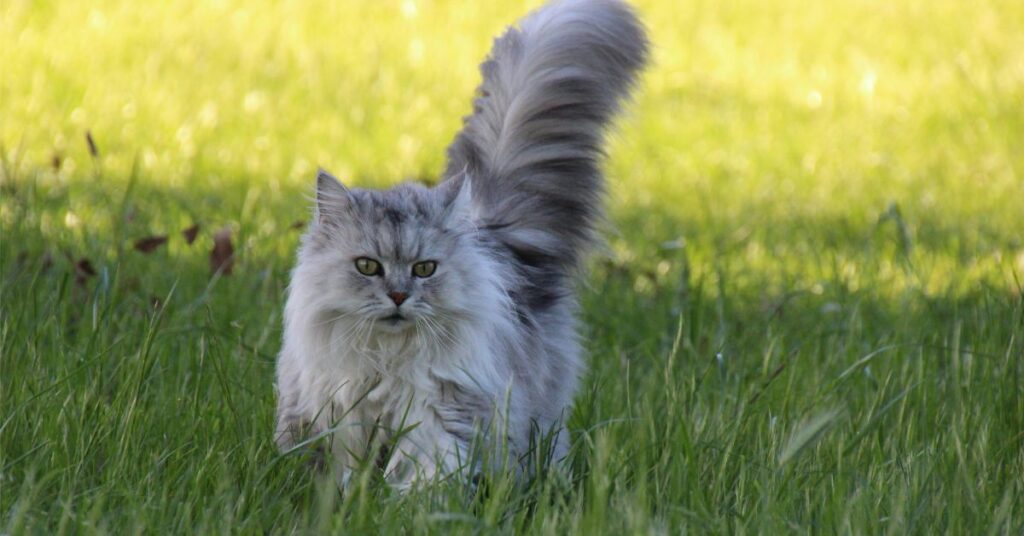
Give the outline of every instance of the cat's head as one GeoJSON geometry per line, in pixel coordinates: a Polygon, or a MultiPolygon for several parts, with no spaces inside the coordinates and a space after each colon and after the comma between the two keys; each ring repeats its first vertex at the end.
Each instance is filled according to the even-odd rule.
{"type": "Polygon", "coordinates": [[[314,308],[316,317],[329,322],[333,319],[352,325],[354,333],[405,333],[409,330],[442,330],[453,321],[470,316],[488,294],[488,259],[478,243],[473,219],[470,181],[464,176],[453,178],[434,188],[413,184],[403,184],[388,190],[350,189],[322,170],[317,178],[316,203],[313,219],[299,254],[299,266],[296,273],[312,302],[304,305],[314,308]]]}

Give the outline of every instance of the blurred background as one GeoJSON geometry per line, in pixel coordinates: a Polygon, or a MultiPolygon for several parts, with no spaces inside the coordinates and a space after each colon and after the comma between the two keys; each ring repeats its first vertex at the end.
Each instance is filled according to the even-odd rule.
{"type": "MultiPolygon", "coordinates": [[[[612,209],[620,225],[646,227],[645,237],[729,240],[730,234],[793,248],[792,233],[818,236],[836,228],[867,228],[894,210],[911,220],[908,232],[929,248],[970,254],[1020,256],[1024,115],[1024,9],[1018,1],[901,0],[896,2],[841,0],[809,3],[797,0],[677,1],[637,1],[654,43],[654,62],[612,143],[610,165],[612,209]]],[[[466,113],[491,36],[540,2],[383,1],[237,2],[47,2],[7,0],[1,8],[0,142],[9,170],[35,170],[43,183],[66,184],[94,174],[100,165],[107,187],[137,175],[139,184],[175,193],[149,211],[149,218],[237,219],[241,215],[203,214],[235,199],[270,203],[284,211],[262,221],[257,232],[268,238],[304,215],[306,194],[317,165],[325,167],[351,184],[379,187],[410,178],[433,179],[443,166],[444,150],[466,113]],[[90,131],[101,157],[94,163],[83,138],[90,131]]],[[[90,222],[90,198],[71,199],[65,223],[78,222],[92,233],[108,232],[109,220],[90,222]]],[[[47,234],[85,232],[56,226],[47,234]]],[[[637,244],[616,245],[628,257],[637,244]]],[[[5,224],[12,218],[10,206],[3,205],[5,224]]],[[[766,255],[755,246],[748,256],[766,255]]]]}

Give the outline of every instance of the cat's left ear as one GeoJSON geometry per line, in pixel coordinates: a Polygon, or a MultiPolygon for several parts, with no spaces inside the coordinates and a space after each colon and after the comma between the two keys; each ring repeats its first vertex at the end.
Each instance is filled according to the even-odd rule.
{"type": "Polygon", "coordinates": [[[472,186],[470,178],[467,173],[461,173],[448,179],[438,186],[444,207],[444,218],[446,222],[465,221],[472,221],[472,186]]]}
{"type": "Polygon", "coordinates": [[[328,220],[336,219],[340,215],[346,212],[351,204],[351,193],[339,180],[323,169],[319,169],[316,182],[316,191],[315,220],[319,223],[324,223],[328,220]]]}

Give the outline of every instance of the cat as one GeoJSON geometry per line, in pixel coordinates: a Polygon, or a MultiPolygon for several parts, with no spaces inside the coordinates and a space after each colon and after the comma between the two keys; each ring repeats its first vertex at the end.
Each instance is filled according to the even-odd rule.
{"type": "Polygon", "coordinates": [[[386,480],[399,490],[461,471],[476,471],[474,445],[502,455],[507,465],[521,472],[540,436],[547,435],[552,460],[564,459],[569,444],[565,424],[584,365],[578,333],[574,284],[602,216],[603,178],[600,168],[605,130],[636,83],[649,53],[644,28],[630,7],[619,0],[556,0],[531,13],[497,39],[481,70],[483,80],[468,117],[447,152],[448,163],[441,182],[433,188],[407,182],[385,191],[348,188],[322,169],[317,176],[314,214],[299,248],[285,306],[283,344],[277,361],[277,444],[284,452],[325,436],[342,481],[353,468],[381,457],[386,480]]]}

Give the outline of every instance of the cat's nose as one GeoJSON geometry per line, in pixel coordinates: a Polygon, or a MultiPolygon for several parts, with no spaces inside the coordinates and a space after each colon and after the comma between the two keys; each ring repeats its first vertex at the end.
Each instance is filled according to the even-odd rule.
{"type": "Polygon", "coordinates": [[[398,306],[399,306],[405,301],[407,297],[407,293],[397,292],[390,292],[387,294],[391,300],[398,306]]]}

